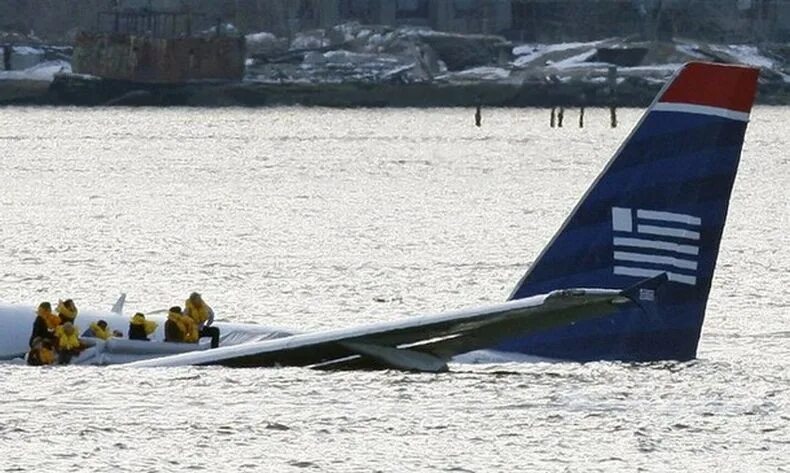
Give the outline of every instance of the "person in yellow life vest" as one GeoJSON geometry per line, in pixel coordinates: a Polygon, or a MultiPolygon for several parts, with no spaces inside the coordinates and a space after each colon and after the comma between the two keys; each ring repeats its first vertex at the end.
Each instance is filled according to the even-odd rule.
{"type": "Polygon", "coordinates": [[[55,334],[57,338],[57,343],[56,347],[58,354],[58,364],[69,364],[72,358],[80,353],[84,347],[78,336],[78,331],[74,325],[70,322],[66,322],[55,329],[55,334]]]}
{"type": "Polygon", "coordinates": [[[50,365],[55,363],[56,359],[56,352],[54,348],[52,340],[43,340],[41,348],[39,354],[39,358],[43,365],[50,365]]]}
{"type": "Polygon", "coordinates": [[[184,342],[191,343],[197,343],[199,340],[199,333],[198,326],[191,317],[182,314],[181,319],[182,323],[185,328],[184,335],[184,342]]]}
{"type": "Polygon", "coordinates": [[[60,319],[52,311],[51,304],[48,302],[41,302],[36,311],[37,316],[35,320],[29,342],[29,346],[33,348],[33,342],[35,338],[47,339],[51,340],[54,339],[54,330],[60,323],[60,319]]]}
{"type": "Polygon", "coordinates": [[[145,319],[145,314],[138,312],[131,318],[129,326],[129,339],[134,340],[140,340],[149,341],[148,335],[152,334],[156,330],[157,326],[156,322],[145,319]]]}
{"type": "Polygon", "coordinates": [[[47,339],[43,339],[39,337],[35,337],[31,344],[31,349],[27,356],[27,364],[31,366],[40,366],[53,364],[55,361],[55,352],[53,348],[51,340],[47,339]]]}
{"type": "Polygon", "coordinates": [[[69,322],[73,323],[78,313],[78,311],[72,299],[67,299],[64,301],[59,301],[57,308],[59,319],[60,317],[60,323],[63,324],[69,322]]]}
{"type": "Polygon", "coordinates": [[[191,318],[183,314],[180,306],[174,306],[169,309],[168,318],[165,324],[165,341],[170,342],[177,342],[196,343],[199,338],[197,326],[191,318]]]}
{"type": "Polygon", "coordinates": [[[219,345],[220,332],[218,328],[211,326],[214,320],[214,313],[212,308],[205,303],[199,293],[193,292],[185,302],[185,307],[184,314],[188,316],[194,321],[198,328],[200,338],[206,336],[211,337],[211,348],[217,348],[219,345]]]}
{"type": "Polygon", "coordinates": [[[89,328],[82,333],[82,337],[88,337],[97,338],[105,341],[113,337],[113,333],[108,327],[107,322],[103,320],[99,320],[90,324],[89,328]]]}
{"type": "Polygon", "coordinates": [[[182,315],[181,312],[181,308],[177,306],[172,306],[168,312],[168,317],[165,323],[164,329],[165,331],[165,342],[183,342],[186,329],[181,320],[182,315]]]}

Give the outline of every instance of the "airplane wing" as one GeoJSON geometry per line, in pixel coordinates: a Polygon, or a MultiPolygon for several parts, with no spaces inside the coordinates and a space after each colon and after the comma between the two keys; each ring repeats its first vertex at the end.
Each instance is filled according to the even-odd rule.
{"type": "Polygon", "coordinates": [[[241,367],[301,366],[332,369],[368,369],[389,368],[433,372],[447,371],[447,361],[455,355],[481,348],[490,347],[498,341],[516,334],[527,334],[613,313],[623,307],[640,307],[649,315],[646,304],[654,299],[654,290],[666,280],[666,275],[660,275],[625,290],[603,289],[566,289],[480,308],[452,311],[431,316],[413,317],[397,321],[372,324],[349,328],[300,334],[277,339],[182,354],[135,362],[125,366],[147,367],[152,366],[216,365],[241,367]]]}

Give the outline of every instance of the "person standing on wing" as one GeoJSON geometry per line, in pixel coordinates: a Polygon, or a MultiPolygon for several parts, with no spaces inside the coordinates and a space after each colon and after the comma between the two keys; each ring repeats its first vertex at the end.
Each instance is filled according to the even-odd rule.
{"type": "Polygon", "coordinates": [[[192,319],[198,327],[200,337],[206,336],[211,337],[211,348],[217,348],[219,345],[220,332],[218,328],[210,326],[214,320],[214,311],[202,299],[201,295],[194,291],[185,302],[185,307],[184,314],[192,319]]]}

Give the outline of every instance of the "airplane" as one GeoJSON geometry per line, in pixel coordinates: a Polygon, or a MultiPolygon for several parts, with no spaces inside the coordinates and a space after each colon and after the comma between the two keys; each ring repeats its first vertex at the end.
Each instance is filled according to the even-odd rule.
{"type": "MultiPolygon", "coordinates": [[[[242,367],[299,366],[322,369],[395,369],[431,372],[447,371],[450,359],[480,349],[570,361],[614,360],[633,361],[687,360],[695,357],[730,197],[760,70],[751,67],[692,61],[680,68],[665,86],[546,247],[503,303],[341,329],[303,333],[252,324],[215,323],[221,334],[220,346],[210,350],[205,339],[196,344],[163,342],[163,322],[148,342],[121,338],[88,341],[89,348],[73,361],[77,364],[124,364],[131,367],[203,365],[242,367]]],[[[31,306],[0,303],[0,360],[21,360],[26,352],[36,309],[31,306]]],[[[112,329],[125,333],[129,319],[123,316],[124,295],[110,311],[81,311],[76,321],[81,327],[103,318],[112,329]]]]}

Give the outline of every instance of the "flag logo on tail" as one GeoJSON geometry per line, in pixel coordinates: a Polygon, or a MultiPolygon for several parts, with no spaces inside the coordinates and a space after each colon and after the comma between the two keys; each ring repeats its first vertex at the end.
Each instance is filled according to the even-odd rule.
{"type": "Polygon", "coordinates": [[[696,285],[697,277],[701,218],[692,215],[653,210],[612,207],[612,214],[614,274],[642,278],[656,276],[665,272],[670,281],[690,285],[696,285]]]}

